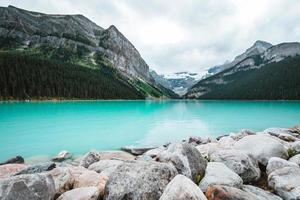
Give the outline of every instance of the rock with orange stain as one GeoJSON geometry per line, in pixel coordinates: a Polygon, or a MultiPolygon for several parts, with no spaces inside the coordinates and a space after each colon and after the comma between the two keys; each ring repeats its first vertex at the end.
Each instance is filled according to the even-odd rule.
{"type": "Polygon", "coordinates": [[[0,165],[0,178],[5,178],[9,177],[14,174],[21,171],[22,170],[28,167],[27,165],[23,164],[6,164],[4,165],[0,165]]]}

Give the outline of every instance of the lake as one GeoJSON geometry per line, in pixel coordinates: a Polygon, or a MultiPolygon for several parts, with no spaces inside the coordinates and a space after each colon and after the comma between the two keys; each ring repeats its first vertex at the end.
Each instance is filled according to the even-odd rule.
{"type": "Polygon", "coordinates": [[[216,136],[233,132],[237,132],[242,129],[248,129],[259,131],[271,127],[289,127],[300,124],[300,101],[295,101],[180,101],[168,101],[86,101],[36,102],[0,102],[0,161],[19,155],[26,158],[34,156],[52,156],[63,150],[67,150],[74,154],[83,154],[92,149],[103,150],[114,150],[126,145],[145,146],[155,146],[168,142],[179,141],[193,135],[198,136],[216,136]]]}

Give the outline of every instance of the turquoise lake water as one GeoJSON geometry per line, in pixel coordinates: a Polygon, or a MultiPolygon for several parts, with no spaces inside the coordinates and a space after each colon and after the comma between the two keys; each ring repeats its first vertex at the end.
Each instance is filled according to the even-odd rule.
{"type": "Polygon", "coordinates": [[[126,145],[147,146],[154,146],[168,142],[179,141],[193,135],[203,136],[208,135],[216,136],[238,131],[244,128],[259,131],[269,127],[289,127],[300,123],[300,101],[294,101],[64,101],[62,102],[32,102],[0,103],[0,161],[16,155],[21,155],[26,158],[38,155],[52,156],[63,150],[67,150],[75,154],[83,154],[91,149],[104,150],[114,150],[126,145]]]}

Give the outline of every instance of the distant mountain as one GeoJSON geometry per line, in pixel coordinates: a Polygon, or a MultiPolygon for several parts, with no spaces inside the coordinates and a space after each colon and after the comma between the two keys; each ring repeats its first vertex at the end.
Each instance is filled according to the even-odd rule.
{"type": "Polygon", "coordinates": [[[213,75],[199,81],[198,83],[191,87],[184,98],[212,99],[300,99],[300,43],[284,43],[273,46],[266,42],[258,41],[244,53],[236,57],[234,61],[222,66],[220,70],[213,75]]]}
{"type": "MultiPolygon", "coordinates": [[[[47,62],[48,69],[54,70],[53,62],[60,62],[61,67],[65,64],[75,66],[64,72],[66,76],[61,76],[61,85],[56,86],[65,91],[64,83],[68,77],[72,77],[78,81],[69,94],[54,92],[59,89],[51,88],[50,85],[58,72],[52,74],[54,77],[49,77],[42,83],[32,77],[24,77],[31,80],[31,85],[24,89],[24,82],[6,82],[1,85],[0,94],[1,98],[61,97],[64,98],[111,98],[166,98],[176,96],[173,92],[156,83],[150,74],[149,67],[136,49],[115,26],[111,26],[107,29],[102,28],[82,15],[51,15],[29,11],[10,6],[8,7],[0,7],[0,49],[2,58],[1,61],[6,60],[9,56],[13,55],[22,59],[28,59],[32,64],[27,70],[37,72],[39,69],[38,63],[47,62]],[[95,78],[106,82],[106,86],[102,85],[95,93],[81,94],[75,94],[78,90],[89,91],[93,85],[97,84],[97,81],[93,82],[88,86],[82,81],[93,81],[88,78],[92,72],[101,74],[95,78]],[[46,94],[39,91],[40,84],[46,84],[50,91],[46,94]],[[128,97],[124,94],[123,90],[132,90],[135,95],[128,97]],[[109,89],[113,84],[110,83],[121,83],[113,91],[109,89]],[[20,90],[17,96],[11,91],[20,90]],[[81,78],[73,69],[79,70],[81,78]],[[85,68],[81,70],[78,66],[85,68]]],[[[6,68],[0,63],[1,70],[0,75],[3,80],[12,78],[16,75],[16,71],[9,71],[13,68],[6,68]]],[[[21,63],[13,63],[19,67],[22,67],[21,63]]],[[[46,69],[45,73],[49,73],[46,69]]]]}
{"type": "Polygon", "coordinates": [[[202,75],[198,74],[199,73],[181,72],[177,72],[172,74],[162,75],[158,75],[154,70],[150,71],[151,76],[153,77],[156,82],[173,91],[179,95],[181,95],[180,96],[185,94],[189,88],[195,84],[201,79],[202,75]]]}
{"type": "Polygon", "coordinates": [[[231,61],[226,61],[224,64],[212,67],[209,70],[208,68],[208,73],[206,76],[208,77],[212,75],[216,74],[222,71],[231,67],[232,67],[246,58],[250,56],[260,55],[261,53],[265,52],[268,48],[272,47],[272,44],[269,43],[264,41],[258,40],[252,46],[246,50],[243,54],[236,56],[234,60],[230,62],[231,61]]]}

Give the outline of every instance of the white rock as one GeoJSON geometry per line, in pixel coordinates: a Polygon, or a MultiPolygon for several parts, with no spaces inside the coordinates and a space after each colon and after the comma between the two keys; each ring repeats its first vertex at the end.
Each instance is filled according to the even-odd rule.
{"type": "Polygon", "coordinates": [[[292,149],[297,153],[295,154],[300,154],[300,141],[297,141],[291,144],[291,149],[292,149]]]}
{"type": "Polygon", "coordinates": [[[255,159],[260,163],[265,166],[267,165],[268,161],[271,157],[277,157],[282,158],[287,160],[288,156],[287,150],[282,143],[281,143],[276,139],[272,136],[260,135],[251,135],[245,137],[235,143],[234,147],[235,149],[243,151],[254,158],[255,159]]]}
{"type": "Polygon", "coordinates": [[[242,184],[243,184],[243,180],[234,172],[230,169],[224,164],[219,162],[209,162],[206,169],[204,178],[200,182],[199,186],[204,193],[210,185],[222,185],[241,188],[242,184]]]}
{"type": "Polygon", "coordinates": [[[286,167],[298,167],[298,165],[292,162],[276,157],[273,157],[269,159],[268,164],[266,169],[267,173],[268,174],[269,174],[278,169],[280,169],[286,167]]]}
{"type": "Polygon", "coordinates": [[[299,166],[300,166],[300,154],[298,154],[294,156],[289,159],[289,161],[295,163],[299,166]]]}
{"type": "Polygon", "coordinates": [[[243,179],[244,183],[248,183],[256,181],[260,178],[260,169],[259,169],[257,161],[249,156],[245,153],[241,151],[235,150],[222,150],[216,152],[211,155],[211,157],[210,161],[213,162],[221,162],[236,173],[243,179]]]}
{"type": "Polygon", "coordinates": [[[200,189],[196,184],[186,177],[182,175],[177,175],[176,177],[172,179],[172,181],[168,184],[159,200],[207,200],[207,199],[203,193],[200,189]]]}
{"type": "Polygon", "coordinates": [[[56,199],[59,200],[98,200],[99,194],[99,192],[97,188],[95,187],[83,187],[79,188],[73,189],[64,193],[56,199]]]}
{"type": "Polygon", "coordinates": [[[177,170],[179,174],[182,174],[189,178],[195,182],[199,181],[200,178],[203,177],[207,163],[207,162],[193,145],[185,143],[176,143],[174,144],[170,144],[165,151],[162,152],[158,155],[156,160],[160,162],[164,162],[173,164],[177,170]]]}
{"type": "Polygon", "coordinates": [[[300,197],[300,168],[298,167],[283,167],[285,168],[278,169],[272,172],[268,177],[268,183],[269,187],[273,189],[279,196],[286,200],[292,200],[299,199],[300,197]]]}

